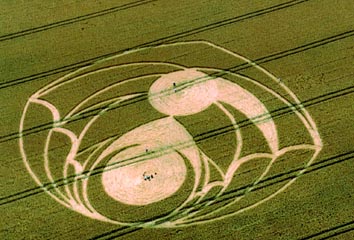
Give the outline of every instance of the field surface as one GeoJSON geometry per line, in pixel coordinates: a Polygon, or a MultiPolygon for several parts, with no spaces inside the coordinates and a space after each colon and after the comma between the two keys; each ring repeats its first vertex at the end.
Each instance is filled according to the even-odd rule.
{"type": "Polygon", "coordinates": [[[354,3],[349,0],[275,0],[181,1],[163,0],[77,1],[36,1],[1,1],[0,9],[0,239],[288,239],[354,239],[354,3]]]}

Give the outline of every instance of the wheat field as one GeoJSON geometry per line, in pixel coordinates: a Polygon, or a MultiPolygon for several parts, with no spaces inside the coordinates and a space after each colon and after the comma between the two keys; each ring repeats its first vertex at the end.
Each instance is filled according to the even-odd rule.
{"type": "Polygon", "coordinates": [[[354,239],[354,5],[348,0],[199,1],[144,0],[96,1],[4,1],[0,3],[0,205],[1,212],[0,239],[272,239],[354,239]]]}

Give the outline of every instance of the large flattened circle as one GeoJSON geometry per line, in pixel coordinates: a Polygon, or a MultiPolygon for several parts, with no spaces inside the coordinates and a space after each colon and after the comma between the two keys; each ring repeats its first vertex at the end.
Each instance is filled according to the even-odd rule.
{"type": "Polygon", "coordinates": [[[144,149],[138,147],[134,147],[123,151],[114,156],[108,163],[102,175],[102,183],[107,194],[114,199],[122,203],[130,205],[141,206],[157,202],[165,199],[171,196],[180,189],[184,182],[187,174],[186,166],[183,158],[178,153],[173,152],[159,156],[154,156],[155,153],[143,155],[144,149]],[[133,159],[128,162],[127,159],[133,159]]]}

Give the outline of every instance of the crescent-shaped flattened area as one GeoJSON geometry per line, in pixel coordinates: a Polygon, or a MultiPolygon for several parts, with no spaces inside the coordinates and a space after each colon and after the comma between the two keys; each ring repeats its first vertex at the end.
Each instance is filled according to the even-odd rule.
{"type": "Polygon", "coordinates": [[[263,134],[267,141],[269,146],[273,153],[277,152],[279,146],[277,133],[276,126],[270,114],[267,109],[264,105],[258,98],[248,91],[235,83],[219,78],[215,80],[216,85],[217,83],[218,95],[217,100],[226,103],[230,105],[248,117],[260,130],[263,134]]]}

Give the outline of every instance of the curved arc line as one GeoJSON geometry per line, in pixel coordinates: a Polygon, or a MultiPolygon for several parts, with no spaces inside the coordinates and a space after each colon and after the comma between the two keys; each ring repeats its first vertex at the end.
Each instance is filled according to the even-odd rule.
{"type": "MultiPolygon", "coordinates": [[[[60,114],[56,107],[48,101],[36,98],[31,97],[29,101],[27,102],[38,104],[43,106],[49,110],[52,114],[53,120],[53,125],[55,128],[55,126],[60,120],[60,114]]],[[[49,143],[52,133],[52,129],[50,129],[46,139],[43,156],[44,158],[44,168],[47,176],[50,182],[54,182],[49,165],[49,161],[48,157],[49,153],[49,143]]],[[[70,197],[68,198],[57,188],[55,187],[55,190],[57,193],[64,201],[69,202],[70,197]]],[[[52,185],[56,186],[56,184],[52,185]]]]}
{"type": "MultiPolygon", "coordinates": [[[[53,132],[53,129],[50,129],[48,134],[46,138],[44,150],[43,156],[44,160],[44,168],[47,176],[50,182],[55,183],[54,179],[51,173],[51,171],[49,165],[49,150],[50,140],[52,136],[53,132]]],[[[55,190],[66,202],[70,202],[70,197],[65,196],[60,190],[56,187],[55,186],[55,190]]],[[[56,186],[56,184],[54,185],[56,186]]],[[[66,186],[65,187],[66,189],[66,186]]]]}
{"type": "Polygon", "coordinates": [[[212,219],[203,220],[195,221],[197,219],[191,219],[189,222],[188,220],[184,223],[178,223],[177,222],[176,227],[180,227],[196,225],[214,222],[215,221],[224,219],[229,217],[234,216],[246,211],[254,208],[266,202],[285,190],[287,188],[295,182],[297,178],[295,178],[291,180],[286,184],[278,190],[272,194],[265,198],[252,205],[249,206],[241,209],[235,212],[227,214],[222,216],[216,217],[212,219]]]}
{"type": "MultiPolygon", "coordinates": [[[[47,135],[45,143],[43,156],[44,160],[44,166],[45,172],[50,182],[52,182],[56,192],[65,202],[69,202],[69,198],[66,196],[57,188],[49,166],[49,148],[50,140],[52,133],[53,129],[54,128],[50,129],[48,135],[47,135]]],[[[55,125],[60,121],[60,114],[56,107],[48,101],[40,99],[30,98],[30,101],[27,102],[32,102],[43,106],[49,110],[52,114],[53,120],[53,126],[55,129],[55,125]]]]}
{"type": "MultiPolygon", "coordinates": [[[[298,176],[305,172],[307,168],[304,168],[304,169],[300,171],[298,175],[293,179],[291,180],[282,187],[272,194],[261,200],[256,203],[232,213],[227,214],[219,217],[207,220],[203,220],[195,222],[187,222],[184,224],[179,224],[175,226],[186,226],[197,225],[206,223],[218,220],[221,220],[228,217],[234,216],[246,211],[254,208],[267,201],[271,199],[286,189],[297,180],[298,176]]],[[[317,146],[310,145],[313,147],[316,147],[316,151],[314,155],[312,157],[310,161],[311,162],[313,162],[317,157],[317,156],[321,150],[321,148],[317,148],[317,146]]]]}
{"type": "MultiPolygon", "coordinates": [[[[100,115],[109,110],[109,106],[99,112],[99,114],[92,118],[89,122],[84,128],[81,132],[78,138],[80,144],[82,140],[86,133],[92,125],[100,116],[100,115]]],[[[86,207],[92,211],[101,215],[101,214],[97,212],[93,206],[90,203],[86,192],[83,192],[84,198],[84,202],[86,203],[86,207]]],[[[137,95],[137,94],[131,94],[132,95],[127,95],[121,96],[119,100],[116,101],[113,105],[118,103],[127,99],[132,98],[137,95]]],[[[86,169],[86,167],[93,154],[96,152],[94,150],[94,153],[91,155],[89,157],[85,162],[82,169],[86,169]]],[[[86,182],[86,187],[84,183],[88,180],[82,182],[83,186],[83,190],[81,191],[87,191],[87,184],[86,182]]],[[[89,176],[93,169],[91,165],[88,176],[89,176]]],[[[101,149],[100,148],[106,144],[104,143],[103,142],[101,147],[100,145],[98,149],[95,150],[101,149]]],[[[75,187],[77,190],[77,181],[75,181],[75,187]]],[[[100,162],[98,161],[96,165],[94,162],[93,167],[94,167],[100,162]]],[[[80,197],[80,202],[84,205],[81,200],[81,198],[80,197]]],[[[105,141],[109,141],[109,138],[108,140],[105,141]]],[[[139,95],[141,95],[142,94],[138,94],[139,95]]]]}
{"type": "MultiPolygon", "coordinates": [[[[82,180],[84,177],[84,175],[80,175],[82,176],[76,176],[74,180],[74,183],[73,188],[74,194],[79,204],[83,205],[83,206],[91,212],[94,213],[95,211],[95,209],[91,208],[84,203],[81,199],[80,194],[78,188],[79,180],[82,180]]],[[[87,165],[90,161],[92,157],[93,156],[108,142],[112,139],[106,139],[106,140],[102,142],[97,144],[98,146],[95,145],[96,148],[91,152],[83,164],[83,169],[86,169],[87,165]]],[[[83,194],[82,194],[83,196],[85,195],[83,194]]],[[[84,200],[85,202],[85,199],[84,200]]]]}
{"type": "MultiPolygon", "coordinates": [[[[105,93],[103,92],[108,91],[112,88],[120,85],[138,80],[149,77],[157,77],[162,75],[160,74],[149,74],[151,75],[146,75],[128,79],[122,82],[120,82],[116,83],[104,88],[85,99],[73,108],[65,117],[65,118],[69,118],[73,116],[76,110],[77,111],[83,105],[89,101],[93,98],[100,94],[105,93]]],[[[127,95],[123,95],[126,96],[130,95],[129,94],[127,95]]],[[[123,97],[124,96],[119,96],[119,97],[123,97]]],[[[77,113],[75,114],[80,114],[78,113],[77,113]]]]}
{"type": "Polygon", "coordinates": [[[237,142],[236,150],[234,154],[233,159],[228,168],[225,174],[224,184],[225,184],[223,189],[219,192],[217,196],[221,195],[223,193],[230,183],[232,179],[233,173],[237,170],[239,165],[236,167],[236,162],[238,161],[241,154],[242,149],[243,145],[243,141],[240,129],[234,117],[219,101],[218,101],[214,103],[220,110],[224,112],[231,122],[234,128],[237,142]]]}
{"type": "MultiPolygon", "coordinates": [[[[66,179],[68,178],[68,169],[71,163],[75,170],[75,174],[78,174],[83,171],[83,168],[81,164],[75,160],[75,157],[78,150],[80,144],[79,140],[74,133],[67,129],[63,128],[54,128],[53,131],[64,134],[65,135],[70,138],[71,142],[71,148],[68,155],[66,157],[63,170],[63,178],[66,179]]],[[[70,202],[75,200],[71,192],[68,184],[65,184],[65,189],[68,196],[70,200],[70,202]]]]}
{"type": "MultiPolygon", "coordinates": [[[[251,186],[246,189],[244,194],[241,196],[236,197],[234,200],[221,207],[203,215],[191,219],[187,219],[192,217],[201,211],[202,211],[202,209],[195,212],[183,218],[179,219],[176,223],[178,225],[185,220],[188,222],[190,221],[202,219],[212,214],[214,214],[221,211],[221,210],[225,209],[239,201],[247,195],[247,193],[251,191],[254,184],[258,179],[259,180],[264,176],[261,176],[256,180],[254,181],[253,186],[251,186]]],[[[244,163],[255,158],[270,158],[274,159],[274,154],[266,153],[257,153],[249,155],[248,155],[238,160],[239,163],[240,161],[240,164],[244,163]]],[[[214,199],[206,203],[204,207],[207,207],[215,202],[218,199],[214,199]]],[[[262,175],[265,175],[264,171],[262,175]]],[[[270,162],[267,167],[269,167],[270,162]]]]}

